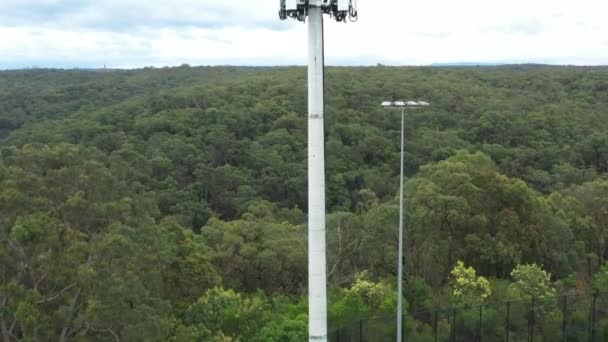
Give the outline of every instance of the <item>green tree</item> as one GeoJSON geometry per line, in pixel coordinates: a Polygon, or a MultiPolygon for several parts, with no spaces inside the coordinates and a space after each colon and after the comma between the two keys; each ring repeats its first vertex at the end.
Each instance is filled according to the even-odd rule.
{"type": "Polygon", "coordinates": [[[555,289],[552,284],[550,274],[545,271],[539,266],[536,264],[530,264],[528,265],[519,265],[511,272],[512,282],[509,287],[511,293],[514,298],[529,299],[537,298],[538,299],[555,297],[555,289]]]}
{"type": "Polygon", "coordinates": [[[193,327],[202,335],[196,336],[195,340],[200,341],[212,336],[224,335],[235,340],[246,340],[252,338],[267,321],[266,308],[267,304],[264,297],[255,296],[251,297],[247,297],[232,290],[225,290],[221,288],[213,288],[208,291],[188,308],[185,314],[184,325],[193,327]]]}
{"type": "Polygon", "coordinates": [[[481,276],[477,276],[476,271],[471,267],[466,267],[462,261],[458,261],[451,273],[452,277],[452,295],[457,305],[458,304],[473,305],[483,303],[489,298],[492,293],[489,281],[485,278],[481,276]]]}
{"type": "Polygon", "coordinates": [[[161,224],[166,227],[167,231],[174,238],[176,249],[176,254],[172,263],[163,271],[163,277],[164,297],[170,300],[174,308],[178,313],[182,313],[193,302],[204,294],[209,289],[220,285],[221,279],[213,267],[211,261],[211,249],[204,244],[201,237],[179,226],[174,220],[166,219],[161,224]]]}
{"type": "Polygon", "coordinates": [[[605,263],[600,269],[594,276],[592,286],[593,284],[593,290],[596,291],[600,292],[605,291],[608,287],[608,263],[605,263]]]}

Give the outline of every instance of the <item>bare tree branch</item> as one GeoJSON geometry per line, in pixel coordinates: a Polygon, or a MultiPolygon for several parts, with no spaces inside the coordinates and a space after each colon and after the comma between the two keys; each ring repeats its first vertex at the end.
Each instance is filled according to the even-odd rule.
{"type": "Polygon", "coordinates": [[[62,342],[67,340],[67,336],[71,330],[70,326],[72,323],[75,316],[77,316],[77,306],[76,306],[80,296],[81,292],[81,288],[79,288],[76,292],[75,296],[74,297],[70,308],[71,312],[70,316],[62,329],[62,332],[60,337],[60,341],[62,342]]]}
{"type": "Polygon", "coordinates": [[[40,285],[40,283],[45,280],[48,274],[46,271],[41,277],[41,278],[36,281],[35,282],[33,288],[35,290],[37,290],[39,285],[40,285]]]}
{"type": "Polygon", "coordinates": [[[22,247],[21,247],[17,245],[10,239],[9,239],[5,241],[7,241],[9,246],[16,252],[20,254],[21,254],[22,257],[25,257],[25,253],[22,247]]]}
{"type": "Polygon", "coordinates": [[[72,283],[60,291],[60,292],[53,296],[42,299],[36,302],[37,304],[41,304],[49,302],[54,300],[58,298],[73,287],[76,286],[76,283],[72,283]]]}
{"type": "Polygon", "coordinates": [[[109,333],[114,336],[114,338],[116,342],[120,342],[120,340],[118,336],[113,330],[108,328],[109,329],[100,329],[92,328],[90,329],[96,332],[109,333]]]}
{"type": "Polygon", "coordinates": [[[7,342],[10,342],[10,339],[11,335],[7,328],[6,329],[6,325],[3,319],[2,320],[0,323],[0,326],[2,334],[3,340],[7,342]]]}
{"type": "Polygon", "coordinates": [[[337,229],[338,239],[338,243],[339,245],[338,254],[336,258],[336,261],[333,266],[330,272],[329,273],[329,277],[331,277],[335,271],[340,261],[342,253],[342,242],[341,225],[339,220],[338,223],[337,229]]]}
{"type": "Polygon", "coordinates": [[[193,101],[197,109],[202,110],[202,108],[197,99],[195,98],[197,97],[193,97],[193,101]]]}

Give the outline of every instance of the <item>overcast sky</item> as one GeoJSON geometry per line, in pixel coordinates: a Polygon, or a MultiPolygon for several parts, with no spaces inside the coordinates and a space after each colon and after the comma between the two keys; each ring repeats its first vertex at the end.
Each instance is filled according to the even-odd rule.
{"type": "MultiPolygon", "coordinates": [[[[279,65],[306,64],[306,24],[292,21],[279,21],[277,13],[280,0],[0,0],[0,69],[32,67],[94,68],[103,66],[123,68],[188,64],[193,65],[279,65]]],[[[359,0],[360,19],[357,23],[339,24],[326,19],[326,62],[335,65],[374,65],[378,63],[394,65],[426,65],[434,63],[466,62],[575,64],[580,65],[608,65],[608,0],[359,0]]]]}

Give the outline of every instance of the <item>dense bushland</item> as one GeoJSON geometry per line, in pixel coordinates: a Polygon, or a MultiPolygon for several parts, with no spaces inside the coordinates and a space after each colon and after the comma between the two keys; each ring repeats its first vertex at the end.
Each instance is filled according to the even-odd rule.
{"type": "MultiPolygon", "coordinates": [[[[306,338],[306,81],[304,68],[183,67],[126,71],[33,70],[0,72],[0,329],[4,340],[145,340],[292,341],[306,338]]],[[[398,207],[399,143],[399,112],[383,111],[378,105],[384,99],[427,99],[430,109],[406,113],[406,224],[405,276],[408,311],[451,305],[608,289],[608,68],[521,66],[486,68],[379,68],[329,68],[326,74],[326,146],[328,270],[330,285],[330,327],[362,317],[394,312],[398,207]],[[533,286],[546,276],[542,294],[533,286]]]]}

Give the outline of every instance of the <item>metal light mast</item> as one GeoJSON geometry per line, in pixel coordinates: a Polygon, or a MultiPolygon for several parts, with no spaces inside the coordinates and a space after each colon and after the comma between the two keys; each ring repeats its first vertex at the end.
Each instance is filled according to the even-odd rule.
{"type": "Polygon", "coordinates": [[[424,101],[394,101],[384,101],[381,105],[385,108],[401,108],[401,141],[400,164],[400,182],[399,205],[399,228],[398,257],[397,266],[398,270],[397,279],[398,294],[397,315],[397,329],[396,334],[397,342],[402,342],[402,326],[403,318],[402,309],[403,291],[402,287],[403,279],[403,239],[404,231],[403,227],[404,209],[403,203],[404,197],[403,191],[404,171],[404,144],[405,112],[406,108],[419,108],[428,107],[430,104],[424,101]]]}
{"type": "Polygon", "coordinates": [[[309,46],[308,57],[308,264],[309,318],[309,341],[327,341],[326,257],[325,246],[325,179],[324,156],[324,53],[323,30],[323,14],[327,14],[338,21],[346,22],[346,19],[356,20],[357,14],[357,7],[356,0],[280,0],[279,16],[281,20],[291,18],[304,22],[307,16],[309,21],[308,32],[308,42],[309,46]]]}

